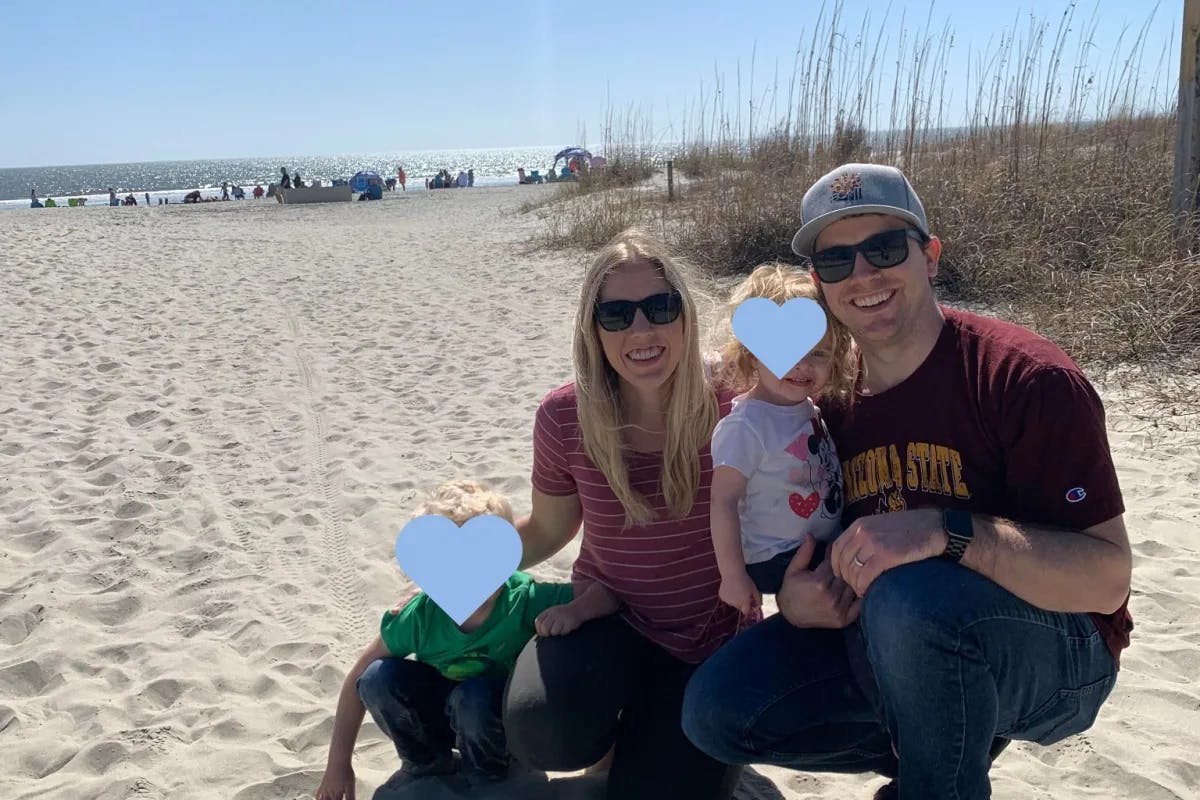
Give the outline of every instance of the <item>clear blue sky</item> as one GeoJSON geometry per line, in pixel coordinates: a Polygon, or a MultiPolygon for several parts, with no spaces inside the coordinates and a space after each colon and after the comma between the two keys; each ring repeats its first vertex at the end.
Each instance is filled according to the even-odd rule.
{"type": "MultiPolygon", "coordinates": [[[[0,167],[298,154],[319,155],[400,150],[573,144],[585,128],[590,145],[599,142],[607,99],[617,111],[634,107],[653,122],[654,136],[671,140],[702,91],[712,93],[714,73],[724,75],[727,102],[733,101],[739,63],[747,106],[751,55],[755,56],[756,93],[776,78],[785,88],[797,48],[810,34],[822,5],[814,0],[624,0],[570,4],[548,0],[303,2],[295,0],[109,0],[38,3],[1,0],[0,167]]],[[[845,0],[844,28],[857,31],[864,14],[898,32],[902,13],[910,35],[949,27],[955,35],[947,87],[960,107],[965,97],[967,53],[996,45],[1003,29],[1028,28],[1031,9],[1053,28],[1067,4],[999,1],[921,3],[845,0]]],[[[1106,71],[1118,57],[1117,41],[1152,20],[1140,68],[1143,85],[1157,82],[1160,97],[1175,87],[1183,0],[1091,0],[1079,3],[1072,39],[1095,24],[1088,62],[1106,71]]]]}

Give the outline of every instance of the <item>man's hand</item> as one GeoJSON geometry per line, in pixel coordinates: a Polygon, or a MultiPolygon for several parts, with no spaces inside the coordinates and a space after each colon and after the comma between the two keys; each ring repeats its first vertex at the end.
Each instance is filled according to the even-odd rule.
{"type": "Polygon", "coordinates": [[[316,800],[355,800],[355,773],[349,764],[343,765],[328,765],[315,795],[316,800]]]}
{"type": "Polygon", "coordinates": [[[756,608],[761,607],[761,595],[746,571],[742,570],[740,574],[736,573],[728,577],[723,577],[719,589],[719,598],[727,604],[739,610],[743,616],[750,616],[756,608]]]}
{"type": "Polygon", "coordinates": [[[947,536],[943,528],[940,509],[918,509],[862,517],[853,522],[833,544],[828,559],[833,575],[849,584],[859,598],[863,597],[874,580],[885,571],[904,564],[940,556],[947,547],[947,536]]]}
{"type": "Polygon", "coordinates": [[[776,596],[777,605],[787,621],[796,627],[838,629],[846,627],[857,619],[861,602],[848,585],[834,575],[828,558],[812,571],[808,567],[815,548],[815,539],[807,535],[786,570],[780,591],[776,596]]]}
{"type": "Polygon", "coordinates": [[[570,603],[550,607],[539,614],[535,620],[535,630],[538,635],[543,637],[565,635],[575,630],[582,624],[582,620],[570,603]]]}

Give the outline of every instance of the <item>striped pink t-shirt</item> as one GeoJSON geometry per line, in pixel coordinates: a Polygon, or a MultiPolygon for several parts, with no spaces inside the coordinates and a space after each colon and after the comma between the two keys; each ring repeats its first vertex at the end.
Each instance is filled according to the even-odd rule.
{"type": "MultiPolygon", "coordinates": [[[[698,664],[736,633],[742,620],[737,610],[719,601],[720,576],[711,539],[709,513],[712,470],[710,446],[706,443],[700,453],[702,471],[699,491],[689,515],[680,519],[668,519],[661,488],[662,454],[631,453],[628,460],[631,484],[650,504],[657,518],[647,525],[625,528],[625,511],[603,475],[586,454],[577,415],[575,384],[570,382],[546,395],[535,417],[533,487],[542,493],[555,496],[579,495],[583,514],[583,532],[579,556],[573,568],[577,575],[606,585],[623,601],[622,617],[638,632],[682,661],[698,664]]],[[[729,413],[732,393],[718,392],[721,418],[729,413]]]]}

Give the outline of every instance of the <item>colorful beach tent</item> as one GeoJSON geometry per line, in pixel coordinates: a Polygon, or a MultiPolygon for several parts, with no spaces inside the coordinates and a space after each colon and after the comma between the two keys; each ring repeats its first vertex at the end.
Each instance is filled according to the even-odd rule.
{"type": "Polygon", "coordinates": [[[383,180],[378,173],[371,171],[360,171],[354,175],[350,182],[353,192],[360,193],[366,192],[370,186],[383,187],[383,180]]]}
{"type": "Polygon", "coordinates": [[[555,156],[554,165],[556,166],[559,160],[565,160],[569,162],[572,158],[578,157],[590,161],[593,155],[588,151],[580,147],[569,147],[558,152],[555,156]]]}

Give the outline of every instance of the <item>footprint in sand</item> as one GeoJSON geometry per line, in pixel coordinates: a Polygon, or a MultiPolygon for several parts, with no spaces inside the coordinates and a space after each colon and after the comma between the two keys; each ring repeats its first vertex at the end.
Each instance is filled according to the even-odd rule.
{"type": "Polygon", "coordinates": [[[155,410],[146,410],[132,414],[126,418],[126,422],[133,427],[139,427],[154,419],[159,416],[159,412],[155,410]]]}
{"type": "Polygon", "coordinates": [[[120,505],[116,510],[115,515],[117,519],[128,519],[135,518],[142,515],[151,510],[151,506],[147,504],[131,500],[120,505]]]}
{"type": "Polygon", "coordinates": [[[0,670],[0,686],[9,696],[31,697],[41,695],[49,685],[51,678],[37,661],[24,661],[0,670]]]}
{"type": "Polygon", "coordinates": [[[28,611],[6,617],[0,621],[0,640],[8,645],[13,646],[25,641],[33,631],[41,622],[44,616],[44,606],[36,605],[28,611]]]}

